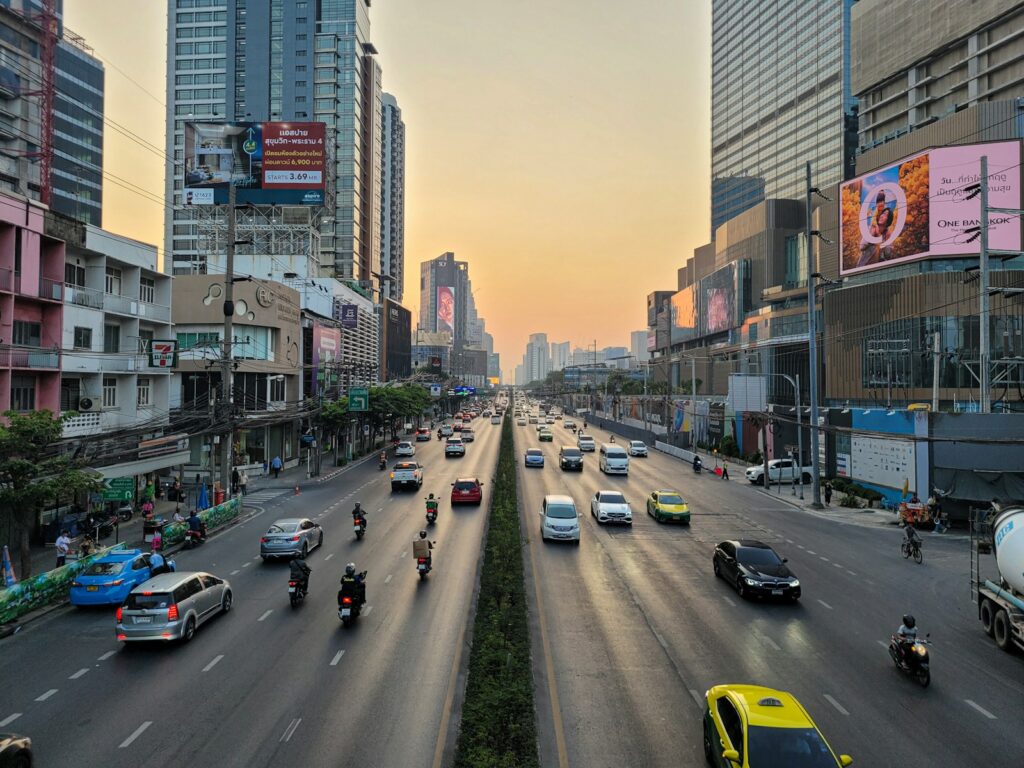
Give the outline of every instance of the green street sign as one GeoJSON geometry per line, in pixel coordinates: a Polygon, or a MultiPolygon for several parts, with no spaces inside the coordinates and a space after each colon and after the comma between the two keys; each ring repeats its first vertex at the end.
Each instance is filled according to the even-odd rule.
{"type": "Polygon", "coordinates": [[[121,477],[106,479],[106,484],[102,491],[102,499],[105,501],[130,501],[134,499],[135,485],[135,481],[133,477],[121,477]]]}
{"type": "Polygon", "coordinates": [[[365,412],[369,411],[369,393],[367,388],[350,388],[348,396],[349,412],[365,412]]]}

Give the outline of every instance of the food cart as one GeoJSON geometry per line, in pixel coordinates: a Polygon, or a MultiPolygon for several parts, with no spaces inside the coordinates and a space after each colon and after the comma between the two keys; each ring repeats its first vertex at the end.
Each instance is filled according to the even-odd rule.
{"type": "Polygon", "coordinates": [[[904,501],[899,504],[899,513],[901,521],[905,524],[915,525],[915,526],[932,522],[931,511],[926,503],[904,501]]]}

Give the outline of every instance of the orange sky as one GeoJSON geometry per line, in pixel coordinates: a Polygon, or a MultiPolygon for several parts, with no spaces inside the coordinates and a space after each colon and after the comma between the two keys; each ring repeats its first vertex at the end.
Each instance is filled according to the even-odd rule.
{"type": "MultiPolygon", "coordinates": [[[[709,125],[710,9],[704,0],[518,0],[514,3],[473,0],[377,0],[372,7],[373,40],[380,52],[385,90],[397,96],[407,127],[406,250],[406,304],[417,316],[419,262],[449,250],[468,262],[480,313],[486,318],[507,377],[520,360],[529,332],[547,332],[550,340],[628,346],[630,332],[646,325],[644,298],[650,290],[675,288],[675,271],[694,247],[707,241],[709,225],[709,125]]],[[[163,197],[166,1],[154,0],[65,0],[66,25],[86,38],[107,65],[107,115],[105,167],[104,220],[106,228],[162,246],[163,197]],[[125,137],[118,129],[135,134],[145,147],[125,137]]]]}

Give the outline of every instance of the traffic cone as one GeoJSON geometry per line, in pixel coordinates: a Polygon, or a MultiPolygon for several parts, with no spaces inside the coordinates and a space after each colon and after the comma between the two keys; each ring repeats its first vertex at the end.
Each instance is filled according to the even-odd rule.
{"type": "Polygon", "coordinates": [[[300,488],[297,484],[294,489],[294,495],[297,496],[301,494],[301,492],[300,488]]]}

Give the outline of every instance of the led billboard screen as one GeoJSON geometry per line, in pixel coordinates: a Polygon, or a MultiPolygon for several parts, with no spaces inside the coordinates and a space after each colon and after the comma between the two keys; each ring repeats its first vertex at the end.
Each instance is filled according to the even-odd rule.
{"type": "Polygon", "coordinates": [[[268,122],[208,123],[186,122],[184,134],[184,204],[189,205],[227,204],[229,185],[235,185],[237,204],[272,205],[321,205],[324,201],[325,169],[326,161],[325,124],[312,122],[268,122]]]}
{"type": "Polygon", "coordinates": [[[446,330],[454,333],[455,329],[454,325],[455,321],[455,291],[454,287],[448,286],[437,286],[437,330],[440,331],[446,330]]]}
{"type": "Polygon", "coordinates": [[[675,344],[695,338],[698,332],[698,312],[697,285],[691,285],[673,295],[671,299],[671,311],[670,342],[675,344]]]}
{"type": "Polygon", "coordinates": [[[735,264],[730,264],[701,280],[699,284],[699,321],[700,335],[709,335],[728,330],[736,325],[736,293],[735,264]]]}
{"type": "MultiPolygon", "coordinates": [[[[929,257],[979,254],[979,241],[964,231],[979,224],[981,199],[976,195],[970,198],[966,188],[978,181],[980,174],[980,158],[987,155],[989,174],[989,205],[996,208],[1020,208],[1020,141],[990,143],[937,148],[910,157],[840,185],[840,274],[848,275],[929,257]]],[[[1021,250],[1021,226],[1019,218],[1002,214],[990,214],[989,248],[1001,250],[1021,250]]]]}

